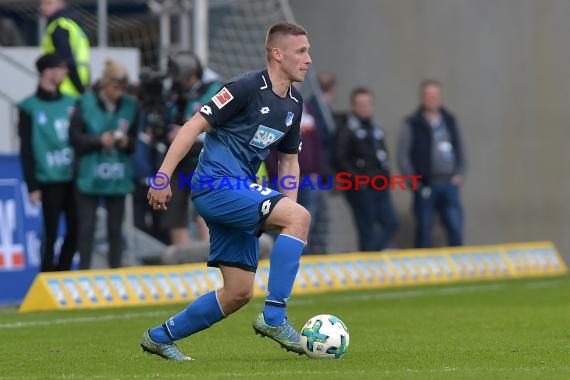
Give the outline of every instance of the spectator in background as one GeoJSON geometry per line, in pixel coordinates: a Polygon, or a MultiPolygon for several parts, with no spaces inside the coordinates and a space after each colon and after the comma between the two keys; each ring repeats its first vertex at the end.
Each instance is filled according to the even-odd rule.
{"type": "Polygon", "coordinates": [[[318,81],[322,97],[320,102],[317,96],[312,96],[306,104],[306,110],[312,114],[319,132],[321,139],[324,153],[323,157],[324,161],[324,170],[326,174],[330,174],[332,170],[334,158],[334,154],[330,148],[333,144],[333,137],[338,125],[345,122],[339,115],[335,114],[332,108],[332,103],[336,95],[336,77],[330,73],[321,73],[318,77],[318,81]]]}
{"type": "MultiPolygon", "coordinates": [[[[204,80],[204,70],[197,56],[190,51],[182,51],[170,57],[169,67],[173,81],[173,87],[171,91],[171,101],[169,105],[169,114],[167,138],[168,146],[172,142],[183,124],[188,120],[207,102],[217,93],[221,86],[217,80],[204,80]]],[[[188,245],[191,241],[188,223],[190,212],[190,186],[179,187],[179,178],[180,174],[187,176],[194,171],[197,165],[199,156],[203,146],[203,136],[200,136],[194,144],[187,155],[178,166],[171,179],[172,197],[168,208],[164,215],[163,227],[170,231],[171,245],[188,245]]],[[[209,237],[207,226],[201,217],[195,211],[193,219],[197,223],[200,239],[208,241],[209,237]]]]}
{"type": "Polygon", "coordinates": [[[122,225],[124,217],[125,196],[134,190],[132,169],[129,155],[133,152],[140,112],[136,102],[133,98],[125,94],[128,82],[127,71],[122,65],[112,60],[106,60],[102,77],[94,92],[88,92],[80,97],[71,121],[71,140],[77,154],[77,194],[79,221],[79,235],[78,248],[80,255],[80,269],[89,269],[91,262],[97,208],[102,197],[107,210],[107,236],[109,243],[108,263],[111,268],[118,268],[122,262],[122,225]]]}
{"type": "Polygon", "coordinates": [[[42,55],[35,63],[40,75],[39,85],[35,94],[28,97],[18,104],[19,116],[18,128],[20,140],[20,153],[25,181],[28,188],[29,198],[32,203],[42,202],[43,228],[41,271],[62,271],[70,269],[77,242],[77,223],[76,206],[74,200],[73,169],[73,152],[69,140],[69,121],[76,98],[59,93],[58,87],[67,73],[66,60],[57,53],[42,55]],[[66,231],[64,241],[60,251],[58,262],[54,264],[54,247],[57,237],[57,231],[61,213],[65,214],[66,231]]]}
{"type": "Polygon", "coordinates": [[[90,46],[88,38],[70,10],[67,8],[64,0],[41,0],[40,5],[41,14],[47,18],[47,26],[42,44],[42,52],[49,53],[56,51],[67,59],[68,70],[68,74],[60,86],[60,91],[65,94],[77,96],[85,92],[89,85],[90,75],[89,64],[90,46]]]}
{"type": "Polygon", "coordinates": [[[458,125],[454,116],[443,107],[442,96],[442,85],[436,80],[427,80],[420,85],[420,106],[413,114],[406,118],[399,137],[398,148],[398,161],[402,175],[421,175],[420,186],[414,193],[414,212],[416,220],[415,246],[419,248],[432,247],[432,231],[435,212],[439,213],[448,235],[448,245],[453,246],[463,245],[463,216],[459,193],[459,188],[462,184],[466,165],[463,145],[458,125]]]}
{"type": "Polygon", "coordinates": [[[133,221],[135,227],[150,236],[166,244],[170,244],[170,238],[167,231],[162,228],[162,220],[164,215],[153,211],[148,205],[147,194],[149,189],[148,178],[156,173],[157,169],[158,152],[153,139],[153,132],[146,122],[146,114],[142,109],[139,118],[139,123],[136,136],[134,151],[131,157],[133,172],[133,178],[135,187],[132,195],[133,221]]]}
{"type": "MultiPolygon", "coordinates": [[[[336,129],[342,119],[332,110],[332,103],[336,96],[336,77],[330,73],[320,73],[318,76],[318,82],[320,90],[320,98],[316,95],[312,96],[305,104],[304,111],[313,116],[321,142],[321,163],[322,167],[321,171],[324,181],[326,187],[328,178],[334,174],[334,153],[332,148],[334,145],[333,139],[336,129]]],[[[326,245],[327,240],[325,238],[329,230],[330,212],[328,204],[328,194],[319,192],[316,213],[312,214],[314,222],[312,222],[312,230],[313,242],[310,248],[314,253],[327,253],[328,248],[326,245]]]]}
{"type": "MultiPolygon", "coordinates": [[[[390,172],[388,154],[385,143],[385,133],[373,120],[373,93],[369,89],[361,87],[353,90],[350,97],[351,103],[351,111],[347,116],[346,124],[339,126],[335,140],[335,157],[336,167],[339,172],[348,172],[354,176],[361,175],[372,177],[378,175],[383,175],[389,178],[390,172]]],[[[358,232],[359,247],[360,251],[381,251],[386,247],[398,229],[398,219],[392,203],[389,186],[384,190],[377,190],[368,185],[362,185],[358,190],[352,189],[345,191],[347,200],[352,209],[358,232]]]]}
{"type": "MultiPolygon", "coordinates": [[[[297,202],[306,208],[312,216],[309,230],[309,234],[304,254],[322,254],[326,253],[326,220],[324,220],[322,211],[324,211],[322,190],[319,189],[318,184],[323,182],[324,166],[324,154],[321,141],[320,132],[316,124],[314,116],[308,111],[308,107],[305,106],[301,117],[300,126],[303,148],[299,153],[300,178],[298,185],[305,183],[305,186],[299,186],[297,196],[297,202]]],[[[278,180],[278,155],[276,149],[272,149],[266,161],[268,174],[272,181],[278,180]]]]}

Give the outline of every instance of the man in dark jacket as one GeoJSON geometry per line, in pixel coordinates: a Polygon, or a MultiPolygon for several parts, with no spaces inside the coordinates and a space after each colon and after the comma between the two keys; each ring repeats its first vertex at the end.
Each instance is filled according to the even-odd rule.
{"type": "MultiPolygon", "coordinates": [[[[373,93],[367,88],[357,88],[351,92],[351,112],[347,117],[347,124],[339,126],[335,140],[335,167],[340,172],[349,172],[352,176],[363,175],[371,178],[375,176],[385,176],[388,180],[390,173],[388,155],[384,140],[385,135],[383,130],[372,120],[373,112],[373,93]]],[[[390,185],[383,190],[378,190],[368,185],[360,185],[359,189],[351,189],[344,192],[352,209],[358,231],[359,241],[359,249],[363,251],[379,251],[384,249],[398,229],[398,221],[390,196],[390,185]]],[[[380,182],[378,186],[383,186],[380,182]]]]}
{"type": "Polygon", "coordinates": [[[432,237],[433,220],[435,212],[439,213],[447,232],[449,246],[463,245],[463,217],[459,194],[459,188],[463,181],[465,169],[465,156],[461,137],[455,117],[443,107],[441,85],[438,81],[429,80],[422,83],[420,87],[421,104],[417,111],[407,118],[401,131],[398,144],[398,158],[400,169],[403,175],[421,175],[420,185],[414,193],[414,211],[416,219],[416,228],[415,245],[419,248],[429,247],[433,246],[432,237]]]}
{"type": "MultiPolygon", "coordinates": [[[[171,144],[185,122],[189,119],[220,90],[221,84],[216,80],[207,80],[201,62],[195,54],[189,51],[180,51],[170,57],[169,65],[173,81],[168,108],[167,143],[171,144]]],[[[186,157],[181,161],[171,179],[172,197],[170,201],[170,206],[164,214],[162,227],[169,231],[171,245],[188,246],[191,242],[189,227],[189,219],[191,212],[189,207],[191,194],[189,186],[180,186],[179,180],[180,176],[186,177],[195,170],[199,160],[200,153],[203,147],[203,134],[193,145],[186,157]]],[[[198,229],[199,240],[209,240],[208,228],[200,215],[192,215],[198,229]]]]}

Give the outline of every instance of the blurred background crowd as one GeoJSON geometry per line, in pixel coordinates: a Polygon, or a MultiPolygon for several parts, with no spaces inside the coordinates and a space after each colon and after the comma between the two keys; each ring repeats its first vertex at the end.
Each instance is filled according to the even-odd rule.
{"type": "MultiPolygon", "coordinates": [[[[190,20],[173,16],[176,9],[193,15],[193,34],[196,28],[199,1],[109,1],[104,45],[137,48],[141,56],[136,78],[127,63],[109,55],[97,74],[90,67],[90,49],[101,46],[97,2],[45,0],[30,2],[0,2],[0,46],[41,46],[35,61],[37,88],[29,88],[29,96],[18,101],[14,128],[18,131],[18,148],[30,202],[43,204],[42,271],[143,264],[174,264],[206,260],[209,251],[207,226],[193,209],[188,186],[179,189],[178,176],[194,171],[202,147],[198,141],[177,169],[171,183],[174,194],[166,213],[153,213],[146,202],[147,178],[155,172],[180,127],[236,73],[263,67],[263,61],[243,61],[252,46],[263,44],[263,32],[271,22],[294,15],[309,30],[314,65],[309,78],[301,87],[305,100],[301,129],[304,144],[300,156],[301,175],[314,183],[343,171],[356,175],[422,175],[416,190],[378,190],[366,184],[357,190],[339,191],[302,188],[297,199],[312,213],[312,224],[305,254],[317,254],[458,245],[530,238],[549,239],[553,235],[520,225],[516,233],[486,234],[490,226],[510,219],[503,206],[492,209],[497,199],[510,204],[510,215],[529,216],[517,207],[536,210],[536,203],[548,205],[548,195],[520,192],[525,185],[518,176],[539,176],[539,166],[515,158],[501,156],[502,136],[505,132],[507,143],[524,137],[525,155],[546,155],[534,147],[528,128],[509,134],[500,125],[490,125],[481,104],[490,99],[471,97],[467,87],[461,101],[455,98],[471,73],[456,63],[468,49],[453,51],[441,46],[462,44],[445,34],[447,40],[425,46],[429,41],[417,24],[410,24],[409,35],[395,37],[386,15],[404,11],[425,23],[424,29],[440,37],[445,33],[429,21],[460,18],[461,6],[438,5],[449,12],[437,17],[425,2],[399,4],[363,2],[355,13],[377,8],[383,27],[364,30],[350,14],[340,24],[336,18],[342,2],[333,2],[330,19],[313,20],[323,2],[211,1],[208,15],[209,49],[188,40],[190,20]],[[409,57],[405,64],[418,68],[395,88],[387,85],[398,81],[383,78],[395,64],[380,54],[409,57]],[[464,187],[470,187],[472,172],[476,179],[473,201],[463,205],[464,187]],[[380,32],[371,39],[386,51],[368,52],[371,31],[380,32]],[[465,220],[477,221],[475,237],[470,239],[465,220]],[[408,101],[393,108],[389,99],[401,99],[404,91],[408,101]],[[492,196],[512,186],[512,195],[492,196]],[[408,46],[398,46],[398,40],[417,40],[408,46]],[[351,22],[357,30],[352,34],[343,32],[351,22]],[[338,38],[325,35],[327,28],[334,29],[338,38]],[[415,56],[406,50],[422,46],[415,56]],[[479,134],[463,126],[480,127],[479,134]],[[468,106],[481,112],[464,112],[468,106]],[[490,201],[482,209],[481,198],[490,201]],[[224,17],[231,8],[233,18],[224,17]]],[[[259,174],[276,177],[276,156],[272,151],[259,174]]],[[[261,255],[266,257],[274,240],[270,233],[261,236],[261,255]]],[[[464,59],[478,60],[477,45],[464,59]]],[[[492,86],[498,86],[499,78],[481,78],[492,86]]],[[[521,84],[511,91],[532,91],[521,84]]],[[[402,69],[394,69],[394,75],[402,75],[402,69]]]]}

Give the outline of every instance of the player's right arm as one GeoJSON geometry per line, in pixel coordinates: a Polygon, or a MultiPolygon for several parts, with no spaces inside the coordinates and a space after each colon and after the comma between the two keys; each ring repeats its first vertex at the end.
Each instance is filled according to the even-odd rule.
{"type": "MultiPolygon", "coordinates": [[[[207,131],[212,128],[218,128],[222,126],[242,111],[248,102],[256,83],[244,76],[234,81],[228,82],[217,94],[212,97],[210,101],[203,105],[197,113],[187,122],[183,126],[176,136],[170,147],[159,171],[170,178],[174,170],[184,156],[185,157],[200,134],[207,131]]],[[[169,185],[164,189],[160,189],[150,188],[148,196],[149,204],[156,210],[166,210],[166,202],[168,202],[172,194],[169,185]]]]}
{"type": "MultiPolygon", "coordinates": [[[[185,123],[176,136],[169,149],[159,171],[170,178],[178,164],[186,155],[200,134],[209,130],[211,127],[207,120],[198,112],[192,118],[185,123]]],[[[169,201],[172,193],[169,185],[163,189],[159,189],[151,187],[147,197],[151,206],[156,210],[166,210],[166,202],[169,201]]]]}

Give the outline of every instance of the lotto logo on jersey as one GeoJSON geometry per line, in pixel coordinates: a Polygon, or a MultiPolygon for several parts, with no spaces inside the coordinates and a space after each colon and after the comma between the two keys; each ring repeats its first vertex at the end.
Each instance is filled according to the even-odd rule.
{"type": "Polygon", "coordinates": [[[212,97],[212,100],[218,108],[218,109],[222,109],[223,107],[234,99],[233,95],[230,92],[226,87],[223,87],[217,94],[212,97]]]}
{"type": "Polygon", "coordinates": [[[281,138],[284,133],[262,125],[260,125],[254,135],[251,141],[250,140],[250,145],[260,148],[265,148],[281,138]]]}

